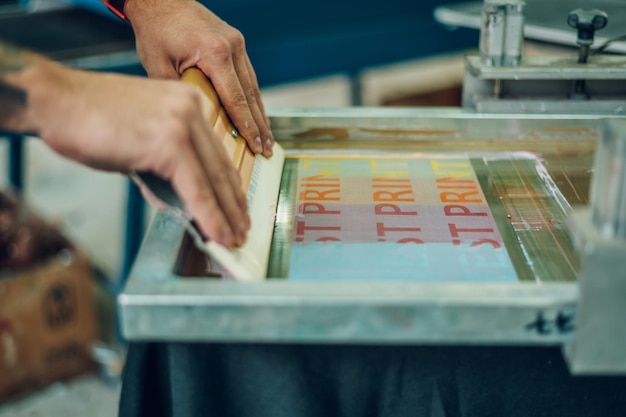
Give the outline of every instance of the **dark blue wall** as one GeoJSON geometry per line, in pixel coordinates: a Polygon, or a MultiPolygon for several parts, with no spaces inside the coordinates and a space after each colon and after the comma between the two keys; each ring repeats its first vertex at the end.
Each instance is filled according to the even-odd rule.
{"type": "Polygon", "coordinates": [[[372,66],[474,47],[478,45],[478,31],[465,29],[449,30],[434,20],[432,13],[435,7],[452,1],[432,0],[388,0],[384,1],[364,0],[317,0],[313,2],[278,0],[259,1],[249,0],[204,0],[205,4],[228,23],[242,31],[247,40],[248,50],[261,85],[266,85],[338,72],[355,72],[365,67],[372,66]]]}
{"type": "MultiPolygon", "coordinates": [[[[319,0],[312,1],[288,0],[200,0],[224,20],[241,31],[246,36],[248,51],[262,86],[341,72],[355,73],[366,67],[390,63],[478,46],[478,31],[467,29],[450,30],[433,20],[433,9],[438,6],[458,2],[458,0],[319,0]]],[[[99,0],[72,0],[75,4],[96,10],[109,16],[114,16],[104,9],[99,0]]]]}

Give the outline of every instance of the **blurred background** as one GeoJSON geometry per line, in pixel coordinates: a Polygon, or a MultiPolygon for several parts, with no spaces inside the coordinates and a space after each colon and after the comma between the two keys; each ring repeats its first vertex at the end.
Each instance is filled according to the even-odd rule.
{"type": "MultiPolygon", "coordinates": [[[[39,348],[25,355],[34,361],[21,365],[33,371],[19,373],[18,365],[0,365],[0,417],[89,415],[93,417],[116,416],[120,384],[119,375],[123,362],[123,341],[117,339],[113,300],[130,268],[152,210],[125,176],[94,171],[55,155],[39,139],[4,134],[0,143],[0,178],[4,195],[1,215],[18,223],[9,235],[13,240],[25,235],[31,263],[37,260],[39,269],[20,269],[15,256],[21,249],[16,240],[3,242],[6,257],[0,278],[0,352],[15,358],[16,340],[39,348]],[[80,323],[55,332],[72,313],[81,316],[80,323]],[[50,234],[42,237],[33,232],[36,222],[46,223],[50,234]],[[43,309],[49,327],[38,328],[38,309],[43,309]],[[46,358],[48,368],[33,364],[38,354],[46,358]],[[46,253],[40,246],[49,241],[55,242],[46,253]]],[[[214,0],[205,2],[210,9],[244,34],[249,54],[260,82],[266,108],[299,107],[388,106],[460,106],[464,53],[478,46],[478,30],[445,27],[433,18],[435,7],[456,2],[449,0],[385,0],[319,0],[313,1],[269,0],[214,0]]],[[[145,75],[134,50],[132,27],[116,18],[98,0],[0,0],[0,38],[44,54],[68,65],[86,69],[145,75]]]]}

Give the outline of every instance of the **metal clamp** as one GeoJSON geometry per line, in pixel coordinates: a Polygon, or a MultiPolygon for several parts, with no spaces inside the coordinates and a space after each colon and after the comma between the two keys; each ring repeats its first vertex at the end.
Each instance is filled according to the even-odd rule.
{"type": "Polygon", "coordinates": [[[571,226],[582,260],[582,266],[579,276],[579,299],[576,316],[577,327],[572,345],[566,346],[566,353],[573,373],[584,374],[626,374],[626,327],[623,322],[626,311],[626,127],[626,119],[607,119],[602,139],[596,152],[595,169],[592,185],[590,209],[575,211],[571,218],[571,226]]]}
{"type": "Polygon", "coordinates": [[[524,11],[525,2],[521,0],[486,0],[483,7],[482,16],[480,38],[480,53],[482,62],[487,65],[494,66],[517,66],[521,60],[523,43],[524,11]]]}

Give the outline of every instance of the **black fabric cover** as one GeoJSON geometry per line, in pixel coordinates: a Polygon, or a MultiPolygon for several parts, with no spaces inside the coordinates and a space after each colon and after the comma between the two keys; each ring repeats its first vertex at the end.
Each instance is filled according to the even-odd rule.
{"type": "Polygon", "coordinates": [[[626,377],[576,377],[570,375],[559,348],[516,347],[376,346],[237,344],[165,343],[139,343],[130,345],[120,405],[120,417],[236,417],[326,417],[330,416],[441,417],[445,416],[478,417],[571,417],[575,416],[626,417],[626,377]]]}

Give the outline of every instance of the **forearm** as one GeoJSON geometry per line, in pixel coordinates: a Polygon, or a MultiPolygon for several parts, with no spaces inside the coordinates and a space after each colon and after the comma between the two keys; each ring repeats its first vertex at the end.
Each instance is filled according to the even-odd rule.
{"type": "Polygon", "coordinates": [[[141,14],[140,21],[147,16],[158,18],[164,12],[175,11],[183,2],[194,2],[197,0],[101,0],[117,16],[132,23],[136,21],[136,17],[141,14]]]}
{"type": "MultiPolygon", "coordinates": [[[[176,10],[183,2],[196,1],[194,0],[172,0],[168,1],[158,0],[126,0],[124,11],[126,16],[133,26],[137,24],[141,24],[144,19],[164,19],[164,13],[171,12],[176,12],[176,10]]],[[[178,22],[164,22],[163,23],[175,24],[178,22]]]]}

